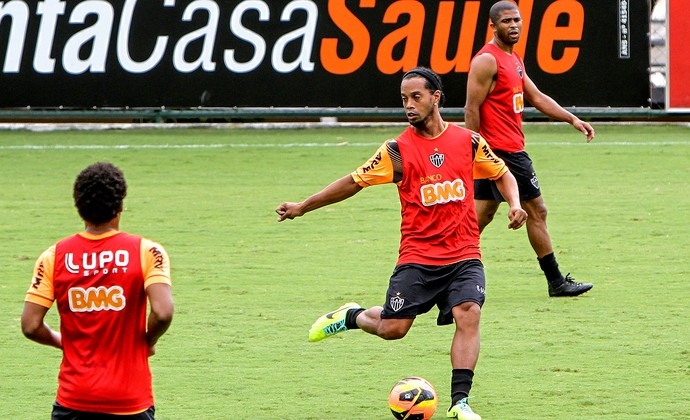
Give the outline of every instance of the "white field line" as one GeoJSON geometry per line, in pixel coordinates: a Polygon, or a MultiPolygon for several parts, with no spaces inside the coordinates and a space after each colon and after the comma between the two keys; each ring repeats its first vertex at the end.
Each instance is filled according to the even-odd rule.
{"type": "MultiPolygon", "coordinates": [[[[143,129],[154,130],[185,129],[189,128],[196,129],[226,130],[247,129],[266,130],[328,128],[339,128],[406,127],[408,123],[402,122],[339,122],[275,122],[253,123],[87,123],[0,123],[0,131],[30,131],[37,132],[70,131],[138,130],[143,129]]],[[[621,121],[619,122],[606,122],[596,123],[595,127],[606,126],[657,126],[672,125],[690,128],[689,122],[637,121],[621,121]]],[[[524,126],[535,126],[568,125],[561,122],[524,122],[524,126]]],[[[449,121],[463,127],[464,123],[449,121]]]]}
{"type": "MultiPolygon", "coordinates": [[[[303,148],[356,147],[379,147],[383,142],[351,143],[347,142],[331,143],[258,143],[254,144],[246,143],[188,144],[121,144],[99,145],[41,145],[37,144],[7,145],[0,145],[0,150],[111,150],[164,149],[212,149],[237,148],[241,149],[262,148],[303,148]]],[[[631,142],[594,142],[589,144],[576,142],[546,142],[528,143],[527,148],[545,146],[599,147],[670,146],[690,146],[690,140],[686,141],[653,141],[631,142]]]]}
{"type": "MultiPolygon", "coordinates": [[[[356,127],[360,128],[391,127],[397,126],[406,127],[407,123],[338,123],[249,123],[239,124],[235,123],[221,124],[129,124],[115,123],[111,124],[91,123],[0,123],[0,131],[22,131],[45,132],[73,130],[78,131],[103,131],[107,130],[166,129],[201,128],[212,129],[256,129],[260,130],[289,129],[311,129],[339,127],[344,128],[356,127]]],[[[385,139],[379,142],[353,143],[346,142],[328,143],[236,143],[201,144],[115,144],[93,145],[48,145],[42,144],[0,145],[0,150],[115,150],[138,149],[212,149],[235,148],[247,149],[252,148],[294,148],[341,147],[345,146],[356,147],[379,147],[385,139]]],[[[527,147],[550,146],[600,147],[613,146],[671,146],[678,145],[685,146],[690,145],[690,138],[686,141],[599,142],[595,141],[589,144],[582,142],[537,142],[533,143],[527,142],[527,147]]],[[[636,122],[603,123],[597,125],[677,125],[690,128],[690,123],[670,124],[651,122],[640,123],[636,122]]],[[[525,125],[552,125],[565,123],[530,123],[525,125]]]]}

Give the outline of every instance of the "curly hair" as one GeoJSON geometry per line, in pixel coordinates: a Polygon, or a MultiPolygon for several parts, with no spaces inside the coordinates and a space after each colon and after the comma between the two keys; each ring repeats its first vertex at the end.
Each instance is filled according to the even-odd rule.
{"type": "Polygon", "coordinates": [[[99,225],[114,219],[123,207],[123,201],[127,192],[127,185],[122,171],[111,163],[103,162],[97,162],[87,167],[79,173],[74,183],[73,196],[75,204],[79,214],[84,221],[99,225]]]}

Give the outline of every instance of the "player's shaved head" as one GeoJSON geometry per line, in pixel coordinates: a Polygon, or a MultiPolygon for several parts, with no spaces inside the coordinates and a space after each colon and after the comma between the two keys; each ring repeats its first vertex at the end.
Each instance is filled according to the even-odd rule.
{"type": "Polygon", "coordinates": [[[519,10],[517,4],[511,1],[499,1],[492,6],[490,10],[489,15],[491,20],[495,25],[500,17],[501,12],[508,10],[519,10]]]}

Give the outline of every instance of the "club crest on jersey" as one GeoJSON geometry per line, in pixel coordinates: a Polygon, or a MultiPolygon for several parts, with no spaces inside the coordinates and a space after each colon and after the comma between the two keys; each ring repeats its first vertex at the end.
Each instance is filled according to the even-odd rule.
{"type": "Polygon", "coordinates": [[[391,308],[396,312],[400,310],[403,307],[405,299],[398,296],[393,296],[395,297],[391,297],[390,302],[391,308]]]}
{"type": "Polygon", "coordinates": [[[523,78],[523,70],[521,66],[519,64],[516,68],[518,74],[521,79],[523,78]]]}
{"type": "Polygon", "coordinates": [[[434,151],[437,152],[429,156],[429,158],[431,162],[436,168],[440,168],[444,162],[445,156],[445,155],[440,153],[439,154],[437,150],[434,151]]]}

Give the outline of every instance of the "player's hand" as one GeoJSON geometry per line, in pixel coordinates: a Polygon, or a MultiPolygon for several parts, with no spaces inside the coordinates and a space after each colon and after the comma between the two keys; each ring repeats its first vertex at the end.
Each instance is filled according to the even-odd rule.
{"type": "Polygon", "coordinates": [[[286,219],[293,219],[296,217],[302,216],[303,214],[300,209],[300,203],[284,202],[276,208],[275,212],[279,215],[278,222],[282,222],[286,219]]]}
{"type": "Polygon", "coordinates": [[[522,227],[526,222],[528,217],[527,212],[523,209],[518,207],[514,207],[509,210],[508,216],[510,221],[508,227],[510,229],[516,230],[522,227]]]}
{"type": "Polygon", "coordinates": [[[575,128],[581,132],[586,135],[587,139],[586,140],[588,144],[595,136],[595,132],[593,127],[588,123],[578,119],[573,125],[575,128]]]}
{"type": "Polygon", "coordinates": [[[156,349],[155,345],[151,345],[153,346],[149,346],[148,351],[148,356],[150,357],[156,354],[156,349]]]}

